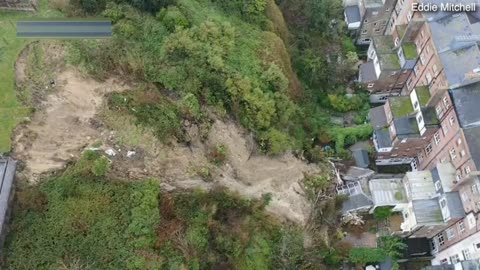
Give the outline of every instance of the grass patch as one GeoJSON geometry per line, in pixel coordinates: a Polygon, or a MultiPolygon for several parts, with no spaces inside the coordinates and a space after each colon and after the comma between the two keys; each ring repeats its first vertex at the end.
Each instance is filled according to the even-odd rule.
{"type": "Polygon", "coordinates": [[[416,46],[414,43],[408,42],[409,43],[404,43],[402,46],[403,52],[406,59],[416,59],[418,55],[417,56],[417,51],[416,46]]]}
{"type": "Polygon", "coordinates": [[[407,116],[411,113],[413,112],[413,107],[409,96],[405,96],[403,97],[394,97],[389,99],[389,103],[390,105],[391,111],[394,117],[403,117],[407,116]]]}
{"type": "Polygon", "coordinates": [[[431,96],[429,90],[427,86],[422,86],[415,88],[416,93],[420,104],[421,104],[422,107],[426,106],[431,96]]]}
{"type": "Polygon", "coordinates": [[[39,11],[34,13],[7,11],[0,11],[0,70],[3,72],[0,72],[0,116],[2,127],[0,130],[0,153],[10,151],[11,147],[11,135],[13,130],[23,117],[28,116],[29,109],[24,107],[18,100],[16,96],[15,81],[15,71],[14,69],[15,63],[21,51],[31,40],[16,38],[16,22],[23,18],[37,18],[62,17],[61,13],[51,10],[46,0],[41,0],[39,3],[39,11]]]}

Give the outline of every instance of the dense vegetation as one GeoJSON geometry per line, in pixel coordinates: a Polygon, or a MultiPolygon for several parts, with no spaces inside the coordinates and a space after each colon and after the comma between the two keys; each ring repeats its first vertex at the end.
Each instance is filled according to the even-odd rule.
{"type": "Polygon", "coordinates": [[[244,200],[219,189],[208,193],[199,191],[188,193],[166,194],[160,192],[157,180],[130,183],[108,178],[108,160],[94,152],[87,151],[82,159],[63,172],[38,186],[21,188],[17,194],[18,198],[6,250],[7,265],[9,269],[195,269],[257,269],[275,269],[288,268],[301,265],[303,245],[301,234],[294,229],[282,227],[264,214],[262,210],[269,200],[257,201],[244,200]]]}
{"type": "Polygon", "coordinates": [[[142,112],[134,113],[141,124],[156,125],[152,121],[161,121],[171,132],[156,135],[165,142],[174,137],[181,142],[184,138],[177,120],[186,118],[205,126],[212,114],[203,113],[209,111],[220,117],[233,117],[254,133],[264,152],[276,155],[287,150],[305,150],[310,157],[319,155],[312,154],[315,145],[338,142],[337,150],[356,140],[368,138],[370,130],[365,130],[338,137],[336,127],[330,123],[330,115],[354,111],[359,111],[354,120],[358,124],[365,122],[367,97],[360,89],[358,95],[346,95],[346,84],[354,72],[353,66],[357,60],[356,53],[345,36],[337,7],[325,14],[326,21],[337,20],[335,26],[327,25],[309,10],[319,10],[337,2],[306,1],[312,5],[310,9],[306,3],[302,12],[307,12],[306,20],[312,23],[304,26],[292,25],[295,35],[291,36],[281,12],[273,0],[242,0],[232,1],[194,0],[156,1],[154,6],[148,1],[97,1],[98,6],[90,8],[89,1],[81,1],[64,8],[66,13],[102,14],[114,22],[114,38],[107,41],[82,41],[72,42],[69,54],[71,63],[82,66],[89,72],[100,78],[114,72],[145,82],[148,90],[155,89],[166,94],[163,100],[168,106],[142,106],[142,112]],[[327,43],[326,38],[333,43],[323,48],[325,55],[316,50],[327,43]],[[320,36],[313,34],[325,27],[330,30],[320,36]],[[327,51],[338,45],[346,43],[339,50],[327,51]]]}

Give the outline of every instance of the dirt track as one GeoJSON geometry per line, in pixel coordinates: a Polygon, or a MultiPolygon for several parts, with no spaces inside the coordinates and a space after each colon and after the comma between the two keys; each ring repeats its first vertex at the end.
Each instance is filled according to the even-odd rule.
{"type": "MultiPolygon", "coordinates": [[[[134,145],[122,144],[117,143],[122,136],[130,136],[137,128],[127,119],[118,118],[113,121],[125,121],[118,125],[98,125],[99,115],[105,94],[114,91],[124,91],[129,88],[118,80],[110,79],[104,82],[98,82],[81,74],[73,68],[67,68],[55,75],[57,83],[53,92],[46,97],[41,109],[33,115],[30,122],[19,127],[14,138],[13,156],[24,162],[25,166],[22,175],[31,182],[35,182],[41,174],[63,168],[69,160],[75,160],[84,149],[96,142],[102,142],[102,150],[114,149],[116,153],[115,157],[110,157],[113,161],[113,172],[122,177],[134,180],[149,177],[157,178],[169,186],[180,188],[200,188],[209,189],[219,184],[250,198],[258,198],[267,193],[272,193],[272,200],[267,209],[272,214],[303,224],[309,215],[309,203],[302,194],[302,189],[299,183],[303,178],[303,172],[320,171],[317,166],[307,164],[291,155],[275,158],[252,154],[255,144],[247,131],[230,121],[215,121],[206,142],[202,142],[193,135],[190,147],[180,144],[165,146],[158,142],[148,130],[143,130],[139,142],[134,145]],[[220,167],[213,166],[212,181],[206,182],[195,172],[199,167],[209,165],[206,155],[208,146],[222,144],[227,147],[227,163],[220,167]],[[126,157],[127,151],[134,149],[136,154],[133,158],[126,157]]],[[[17,70],[20,80],[25,79],[25,72],[17,70]]],[[[16,69],[25,67],[20,63],[16,69]]]]}

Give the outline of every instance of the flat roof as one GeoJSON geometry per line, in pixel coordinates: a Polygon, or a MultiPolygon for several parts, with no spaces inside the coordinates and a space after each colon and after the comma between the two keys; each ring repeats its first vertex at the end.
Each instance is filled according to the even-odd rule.
{"type": "Polygon", "coordinates": [[[390,205],[395,205],[403,203],[407,203],[407,199],[402,179],[398,178],[392,178],[390,179],[373,179],[369,181],[369,188],[375,205],[383,206],[390,205]]]}

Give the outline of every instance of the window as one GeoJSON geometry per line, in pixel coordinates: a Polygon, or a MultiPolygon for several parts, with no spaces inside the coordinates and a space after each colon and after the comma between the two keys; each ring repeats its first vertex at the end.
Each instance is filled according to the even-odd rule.
{"type": "Polygon", "coordinates": [[[435,184],[436,191],[439,191],[441,188],[442,187],[440,181],[436,181],[435,184]]]}
{"type": "Polygon", "coordinates": [[[420,55],[421,64],[424,65],[425,64],[425,60],[424,55],[422,52],[420,55]]]}
{"type": "Polygon", "coordinates": [[[420,113],[417,117],[417,120],[419,124],[422,124],[423,122],[423,117],[420,113]]]}
{"type": "Polygon", "coordinates": [[[399,38],[397,37],[396,36],[394,43],[396,47],[398,46],[399,42],[399,38]]]}
{"type": "Polygon", "coordinates": [[[462,177],[460,173],[457,173],[456,176],[456,180],[459,181],[460,181],[462,177]]]}
{"type": "Polygon", "coordinates": [[[453,229],[451,228],[448,228],[446,231],[448,241],[449,240],[454,237],[455,237],[455,233],[453,229]]]}
{"type": "Polygon", "coordinates": [[[388,8],[387,7],[385,11],[388,12],[391,10],[388,8]]]}
{"type": "Polygon", "coordinates": [[[369,21],[366,19],[365,18],[364,23],[367,23],[369,21]]]}
{"type": "Polygon", "coordinates": [[[379,33],[380,32],[380,28],[376,28],[375,31],[377,33],[379,33]]]}
{"type": "Polygon", "coordinates": [[[436,64],[435,63],[432,67],[432,71],[433,71],[435,77],[437,75],[438,69],[436,64]]]}
{"type": "Polygon", "coordinates": [[[445,241],[443,233],[441,233],[437,235],[437,239],[439,244],[439,246],[443,246],[445,243],[445,241]]]}
{"type": "Polygon", "coordinates": [[[443,101],[444,105],[446,108],[447,110],[450,106],[450,104],[447,96],[445,96],[444,98],[443,96],[443,101]]]}
{"type": "Polygon", "coordinates": [[[435,109],[436,111],[437,117],[440,118],[443,116],[443,110],[441,106],[439,105],[437,105],[435,109]]]}
{"type": "Polygon", "coordinates": [[[460,156],[463,157],[467,154],[466,153],[465,150],[461,150],[460,152],[460,156]]]}
{"type": "Polygon", "coordinates": [[[446,199],[441,199],[440,202],[440,206],[443,208],[447,207],[446,206],[446,199]]]}
{"type": "Polygon", "coordinates": [[[460,260],[459,256],[460,255],[456,254],[450,257],[450,259],[452,264],[455,264],[459,262],[460,260]]]}
{"type": "Polygon", "coordinates": [[[455,117],[453,116],[452,115],[449,119],[450,126],[454,126],[453,125],[455,122],[455,117]]]}
{"type": "Polygon", "coordinates": [[[432,77],[430,73],[427,73],[426,76],[427,84],[430,84],[432,80],[432,77]]]}
{"type": "Polygon", "coordinates": [[[463,220],[461,221],[457,224],[457,228],[460,235],[461,234],[465,232],[465,225],[463,220]]]}
{"type": "Polygon", "coordinates": [[[422,162],[424,158],[424,157],[423,153],[419,153],[421,154],[418,154],[418,158],[419,162],[422,162]]]}
{"type": "Polygon", "coordinates": [[[471,186],[472,193],[474,194],[478,194],[479,192],[479,185],[477,184],[475,184],[471,186]]]}
{"type": "Polygon", "coordinates": [[[428,45],[426,46],[426,50],[427,56],[429,54],[430,50],[430,46],[428,45]]]}
{"type": "Polygon", "coordinates": [[[442,130],[445,137],[448,132],[448,128],[446,124],[442,124],[442,130]]]}
{"type": "Polygon", "coordinates": [[[374,83],[369,83],[368,86],[368,88],[372,88],[374,85],[374,83]]]}
{"type": "Polygon", "coordinates": [[[419,66],[415,65],[413,70],[414,70],[415,77],[416,76],[418,76],[418,67],[419,66]]]}
{"type": "Polygon", "coordinates": [[[449,259],[445,258],[441,260],[440,261],[441,266],[443,264],[448,264],[448,260],[449,259]]]}
{"type": "Polygon", "coordinates": [[[475,244],[474,245],[477,250],[480,250],[480,243],[477,243],[475,244]]]}
{"type": "Polygon", "coordinates": [[[471,214],[467,215],[467,219],[469,228],[470,229],[474,228],[476,226],[476,222],[475,217],[474,215],[470,213],[471,214]]]}
{"type": "Polygon", "coordinates": [[[366,28],[365,30],[362,30],[363,35],[364,34],[368,33],[367,32],[366,28]]]}
{"type": "Polygon", "coordinates": [[[424,30],[422,30],[421,32],[421,36],[423,39],[424,35],[424,30]]]}
{"type": "Polygon", "coordinates": [[[372,25],[377,26],[377,22],[376,22],[372,25]]]}
{"type": "Polygon", "coordinates": [[[440,142],[440,136],[439,132],[436,132],[434,135],[434,140],[436,145],[438,145],[440,142]]]}
{"type": "Polygon", "coordinates": [[[449,153],[452,161],[454,161],[456,158],[456,152],[454,148],[450,149],[449,153]]]}
{"type": "Polygon", "coordinates": [[[463,202],[469,201],[468,200],[468,196],[466,192],[462,192],[461,194],[461,198],[463,202]]]}
{"type": "Polygon", "coordinates": [[[407,80],[407,85],[410,89],[411,88],[413,80],[414,79],[410,78],[407,80]]]}
{"type": "Polygon", "coordinates": [[[374,16],[378,15],[378,11],[373,11],[372,14],[374,16]]]}
{"type": "Polygon", "coordinates": [[[414,106],[415,109],[417,109],[419,105],[419,102],[417,101],[415,101],[414,106]]]}
{"type": "Polygon", "coordinates": [[[432,151],[432,146],[433,145],[429,144],[425,147],[425,151],[427,154],[428,156],[432,151]]]}
{"type": "Polygon", "coordinates": [[[465,260],[470,260],[471,258],[470,250],[469,249],[466,249],[462,250],[462,253],[465,260]]]}
{"type": "Polygon", "coordinates": [[[462,142],[461,138],[458,138],[457,140],[457,144],[458,146],[462,144],[462,142]]]}
{"type": "Polygon", "coordinates": [[[465,168],[465,172],[468,176],[469,174],[470,176],[471,170],[470,166],[466,166],[465,168]]]}

